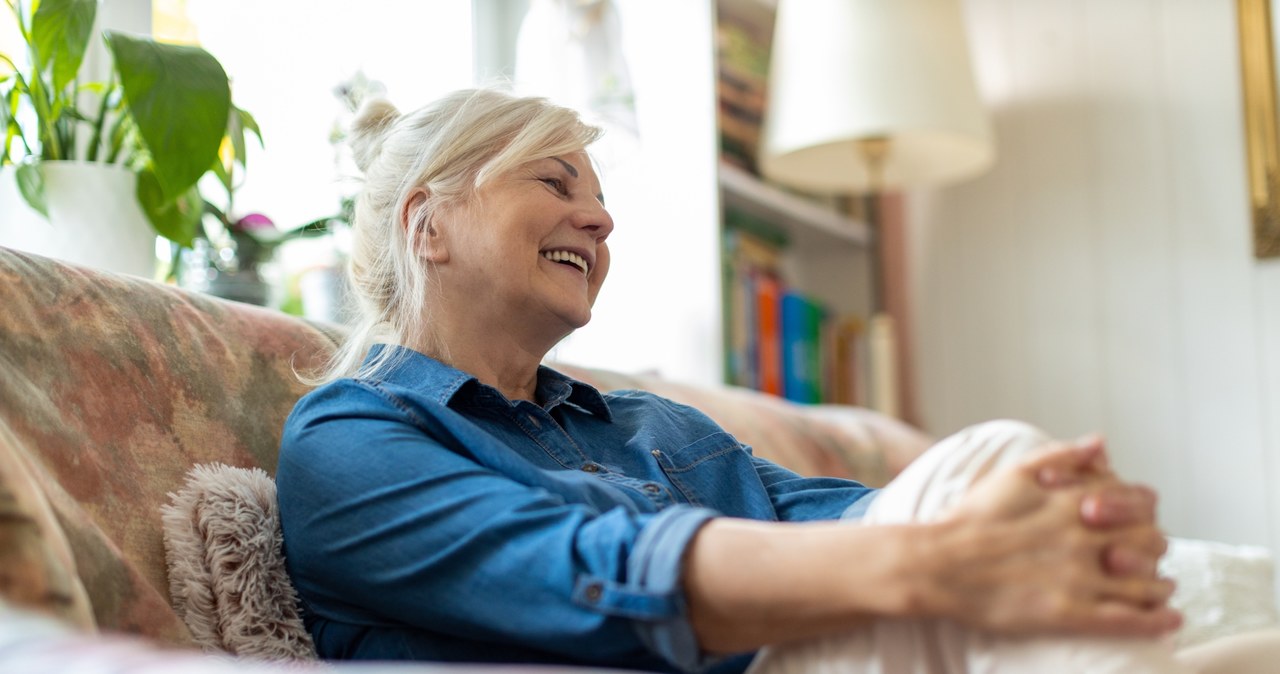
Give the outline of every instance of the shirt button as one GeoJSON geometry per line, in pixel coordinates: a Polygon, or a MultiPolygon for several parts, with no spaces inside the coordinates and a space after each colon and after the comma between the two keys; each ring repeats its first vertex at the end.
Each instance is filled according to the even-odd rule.
{"type": "Polygon", "coordinates": [[[599,466],[593,463],[589,463],[582,466],[582,470],[589,473],[597,473],[601,470],[599,466]]]}
{"type": "Polygon", "coordinates": [[[585,588],[584,594],[585,598],[588,602],[595,603],[599,602],[603,594],[603,588],[601,584],[593,583],[585,588]]]}
{"type": "Polygon", "coordinates": [[[530,413],[527,418],[531,424],[535,429],[540,429],[541,426],[540,422],[536,416],[530,413]]]}
{"type": "Polygon", "coordinates": [[[643,486],[644,491],[652,494],[656,494],[661,491],[661,487],[656,484],[650,483],[643,486]]]}
{"type": "Polygon", "coordinates": [[[651,455],[655,457],[656,458],[660,458],[662,454],[663,453],[659,450],[655,450],[657,449],[651,451],[651,455]]]}

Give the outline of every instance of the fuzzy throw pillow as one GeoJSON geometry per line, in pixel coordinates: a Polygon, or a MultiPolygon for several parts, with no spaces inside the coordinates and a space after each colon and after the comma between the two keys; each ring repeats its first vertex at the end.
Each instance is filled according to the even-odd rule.
{"type": "Polygon", "coordinates": [[[275,482],[260,468],[244,469],[221,464],[197,465],[189,472],[183,489],[169,495],[170,503],[162,507],[163,536],[172,604],[204,650],[267,660],[316,660],[314,645],[301,620],[295,590],[285,570],[275,482]]]}

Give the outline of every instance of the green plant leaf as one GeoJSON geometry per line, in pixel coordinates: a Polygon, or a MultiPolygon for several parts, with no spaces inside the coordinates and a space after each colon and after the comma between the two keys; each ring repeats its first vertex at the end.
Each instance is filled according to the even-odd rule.
{"type": "Polygon", "coordinates": [[[142,170],[137,175],[136,197],[145,214],[155,230],[162,236],[182,246],[190,247],[199,230],[203,204],[197,188],[193,185],[176,199],[170,200],[165,196],[155,173],[149,170],[142,170]]]}
{"type": "Polygon", "coordinates": [[[327,216],[306,223],[292,230],[290,230],[284,235],[288,238],[302,238],[327,235],[331,230],[331,223],[340,218],[337,216],[327,216]]]}
{"type": "Polygon", "coordinates": [[[226,213],[211,202],[202,198],[201,201],[205,213],[213,215],[225,227],[230,227],[230,223],[226,213]]]}
{"type": "Polygon", "coordinates": [[[37,163],[24,163],[17,166],[16,171],[16,182],[20,192],[26,202],[35,210],[48,218],[48,211],[42,174],[37,163]]]}
{"type": "Polygon", "coordinates": [[[241,124],[244,129],[252,132],[256,137],[260,147],[265,147],[260,128],[252,114],[245,110],[236,107],[236,113],[238,114],[241,124]]]}
{"type": "Polygon", "coordinates": [[[75,77],[83,61],[90,37],[98,4],[97,0],[41,0],[36,7],[31,24],[31,36],[36,59],[36,70],[52,72],[52,90],[60,93],[75,77]]]}
{"type": "Polygon", "coordinates": [[[210,53],[197,47],[162,44],[112,31],[107,34],[107,41],[114,58],[128,108],[151,160],[158,186],[168,202],[185,194],[217,159],[219,147],[226,130],[231,107],[229,82],[221,65],[210,53]]]}
{"type": "Polygon", "coordinates": [[[22,131],[17,122],[16,115],[19,91],[16,84],[4,95],[4,105],[0,106],[0,119],[4,119],[5,131],[3,154],[0,154],[0,164],[7,162],[11,153],[13,138],[21,137],[22,131]]]}
{"type": "Polygon", "coordinates": [[[235,190],[232,181],[232,177],[226,166],[220,160],[215,162],[211,170],[218,179],[226,191],[230,194],[235,190]]]}
{"type": "Polygon", "coordinates": [[[236,107],[232,115],[232,122],[229,128],[229,133],[232,140],[236,159],[247,170],[247,145],[245,141],[246,131],[252,132],[257,138],[259,147],[264,146],[260,129],[256,121],[249,112],[236,107]]]}

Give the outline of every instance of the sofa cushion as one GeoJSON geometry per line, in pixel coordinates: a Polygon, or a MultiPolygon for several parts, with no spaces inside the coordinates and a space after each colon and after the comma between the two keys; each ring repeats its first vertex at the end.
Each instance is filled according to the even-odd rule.
{"type": "Polygon", "coordinates": [[[270,660],[316,659],[314,645],[301,620],[297,595],[285,568],[282,536],[274,481],[262,470],[214,464],[194,466],[183,486],[162,509],[171,598],[175,609],[186,623],[197,643],[206,650],[270,660]]]}

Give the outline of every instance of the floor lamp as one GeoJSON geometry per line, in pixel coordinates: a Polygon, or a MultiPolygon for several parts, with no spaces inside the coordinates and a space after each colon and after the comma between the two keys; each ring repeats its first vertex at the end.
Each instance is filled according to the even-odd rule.
{"type": "MultiPolygon", "coordinates": [[[[768,104],[759,164],[766,179],[812,194],[865,196],[867,217],[879,242],[881,221],[878,197],[887,191],[936,186],[970,177],[987,169],[994,161],[993,130],[974,83],[959,0],[779,0],[772,48],[768,104]]],[[[871,351],[871,405],[884,413],[899,415],[899,381],[894,322],[886,310],[880,254],[872,250],[873,311],[868,334],[871,351]]]]}

